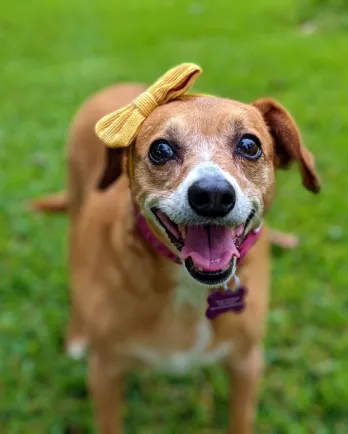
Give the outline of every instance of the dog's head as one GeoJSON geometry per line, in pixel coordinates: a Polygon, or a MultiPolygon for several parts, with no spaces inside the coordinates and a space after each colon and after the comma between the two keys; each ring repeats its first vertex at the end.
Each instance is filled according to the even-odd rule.
{"type": "Polygon", "coordinates": [[[194,97],[169,103],[156,109],[143,123],[132,149],[133,171],[131,178],[131,187],[137,204],[143,213],[158,229],[166,234],[168,242],[179,251],[187,270],[193,278],[209,285],[221,284],[229,279],[233,271],[232,258],[238,255],[238,249],[246,234],[260,225],[264,213],[272,202],[275,184],[275,171],[277,167],[286,167],[293,159],[298,162],[304,186],[314,192],[319,192],[319,183],[314,167],[313,157],[302,144],[296,125],[286,110],[273,100],[261,99],[250,105],[230,100],[210,97],[194,97]]]}
{"type": "MultiPolygon", "coordinates": [[[[273,99],[261,99],[251,104],[245,104],[236,101],[208,96],[182,96],[182,92],[156,107],[153,103],[153,94],[146,94],[133,105],[107,117],[97,126],[100,136],[112,145],[116,137],[119,146],[127,146],[134,140],[128,153],[131,190],[136,204],[157,234],[183,259],[188,273],[195,279],[205,284],[215,286],[226,282],[233,276],[235,259],[239,256],[240,246],[249,232],[261,224],[264,213],[272,203],[275,187],[275,172],[278,167],[286,168],[293,159],[297,161],[305,188],[318,193],[320,186],[315,170],[313,157],[303,145],[297,128],[289,113],[273,99]],[[152,108],[146,115],[142,114],[148,107],[152,108]]],[[[170,87],[171,92],[188,86],[188,79],[197,74],[197,67],[189,65],[189,72],[183,74],[178,83],[170,87]]],[[[166,76],[160,87],[154,87],[154,94],[168,81],[166,76]]],[[[177,80],[179,69],[174,69],[173,77],[177,80]]]]}

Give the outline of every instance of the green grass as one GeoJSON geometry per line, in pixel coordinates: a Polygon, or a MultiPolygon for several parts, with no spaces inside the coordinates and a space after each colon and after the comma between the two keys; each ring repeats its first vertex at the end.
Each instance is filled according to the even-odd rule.
{"type": "MultiPolygon", "coordinates": [[[[298,233],[303,244],[296,252],[275,252],[269,330],[266,342],[267,369],[264,380],[257,426],[258,434],[347,433],[348,372],[346,366],[348,341],[346,335],[348,298],[347,245],[348,121],[347,91],[348,63],[347,11],[344,0],[261,0],[257,2],[160,0],[97,1],[35,0],[30,2],[8,2],[3,5],[0,20],[1,99],[0,106],[0,273],[1,277],[0,298],[0,432],[5,434],[64,434],[69,424],[77,424],[92,433],[91,407],[84,395],[85,363],[69,361],[62,352],[62,342],[67,315],[66,219],[30,214],[26,201],[30,197],[62,188],[65,174],[63,145],[68,124],[75,110],[86,96],[103,86],[118,80],[152,81],[169,67],[183,61],[198,62],[206,70],[199,80],[200,90],[247,101],[270,94],[288,107],[299,123],[306,143],[316,156],[323,184],[323,193],[316,197],[303,190],[296,169],[279,174],[278,196],[268,220],[276,227],[298,233]]],[[[212,368],[180,380],[151,374],[134,374],[128,381],[126,416],[127,434],[178,433],[222,434],[227,420],[227,389],[224,374],[219,368],[212,368]]]]}

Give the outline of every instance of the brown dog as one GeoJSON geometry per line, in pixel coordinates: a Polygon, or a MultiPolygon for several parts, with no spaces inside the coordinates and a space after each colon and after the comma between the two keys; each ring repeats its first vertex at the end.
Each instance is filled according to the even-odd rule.
{"type": "MultiPolygon", "coordinates": [[[[248,292],[240,313],[230,309],[208,320],[205,314],[209,290],[227,284],[233,289],[234,257],[239,255],[242,241],[258,227],[272,202],[275,188],[275,169],[284,168],[293,160],[297,161],[305,188],[317,193],[320,189],[312,156],[302,144],[295,123],[286,110],[272,99],[261,99],[249,105],[227,99],[199,96],[171,102],[155,109],[142,124],[133,147],[133,173],[129,173],[126,153],[118,149],[106,149],[94,133],[95,123],[104,115],[129,103],[144,89],[139,85],[121,85],[109,88],[90,98],[80,110],[72,126],[68,147],[68,196],[38,201],[35,207],[47,210],[63,210],[67,205],[70,218],[70,260],[72,295],[72,306],[67,345],[71,355],[78,355],[87,342],[89,346],[89,385],[94,400],[98,429],[101,434],[119,434],[122,430],[122,378],[128,370],[144,364],[159,369],[180,373],[195,365],[223,362],[230,374],[231,392],[229,433],[242,434],[252,433],[258,385],[262,370],[262,343],[268,300],[270,256],[269,251],[269,233],[265,227],[260,236],[238,267],[237,273],[248,292]],[[153,242],[153,237],[169,251],[184,260],[181,266],[162,255],[153,242]],[[138,223],[143,214],[150,224],[152,237],[145,239],[138,223]]],[[[277,233],[274,240],[283,241],[277,233]]]]}

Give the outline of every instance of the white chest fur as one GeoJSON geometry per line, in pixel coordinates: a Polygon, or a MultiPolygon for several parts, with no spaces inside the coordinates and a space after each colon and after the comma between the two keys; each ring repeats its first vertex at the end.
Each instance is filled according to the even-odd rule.
{"type": "MultiPolygon", "coordinates": [[[[205,313],[207,290],[193,281],[187,274],[183,267],[180,267],[179,283],[174,292],[173,311],[174,316],[173,321],[178,321],[180,316],[179,313],[184,304],[190,304],[199,310],[200,316],[199,321],[196,323],[194,331],[194,341],[190,347],[180,350],[176,349],[163,351],[161,348],[153,347],[150,345],[133,345],[131,349],[131,354],[145,363],[156,369],[177,374],[182,374],[194,367],[199,366],[205,366],[216,363],[226,358],[232,349],[232,343],[225,342],[213,345],[214,337],[214,332],[210,321],[205,317],[205,313]]],[[[186,331],[182,329],[183,334],[186,331]]]]}

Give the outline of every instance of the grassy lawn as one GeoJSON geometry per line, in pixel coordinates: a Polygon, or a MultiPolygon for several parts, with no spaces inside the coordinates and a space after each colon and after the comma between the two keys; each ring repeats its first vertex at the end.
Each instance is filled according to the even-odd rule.
{"type": "MultiPolygon", "coordinates": [[[[105,0],[34,0],[30,2],[5,2],[0,18],[0,189],[1,193],[0,212],[0,432],[4,434],[65,434],[70,423],[80,425],[86,433],[93,432],[90,404],[84,389],[85,364],[67,359],[61,349],[67,313],[66,221],[64,217],[49,217],[29,214],[26,200],[32,196],[61,189],[64,184],[64,141],[68,124],[75,110],[86,96],[103,86],[118,80],[152,81],[169,67],[183,61],[199,62],[205,72],[198,81],[201,90],[247,101],[269,95],[279,99],[293,114],[300,126],[306,143],[316,156],[324,188],[321,195],[314,196],[302,189],[299,176],[295,169],[279,174],[278,197],[268,220],[276,227],[297,233],[303,242],[296,252],[275,252],[269,330],[266,342],[267,365],[256,432],[266,434],[347,433],[348,372],[346,368],[348,341],[346,336],[348,297],[348,275],[346,269],[348,235],[346,230],[348,199],[345,188],[348,182],[348,111],[347,100],[348,56],[348,11],[344,10],[345,0],[261,0],[253,2],[218,0],[129,0],[125,2],[105,0]]],[[[156,433],[223,434],[227,419],[227,389],[224,374],[219,368],[212,368],[181,379],[149,374],[134,374],[128,380],[126,418],[127,433],[151,434],[156,433]]]]}

